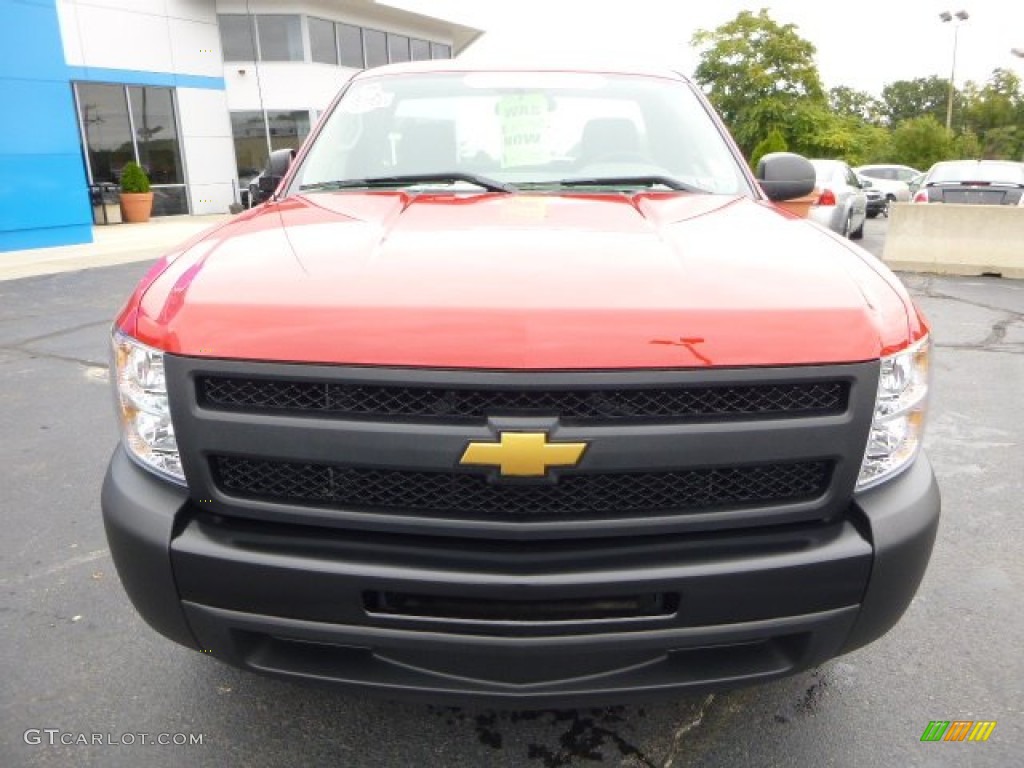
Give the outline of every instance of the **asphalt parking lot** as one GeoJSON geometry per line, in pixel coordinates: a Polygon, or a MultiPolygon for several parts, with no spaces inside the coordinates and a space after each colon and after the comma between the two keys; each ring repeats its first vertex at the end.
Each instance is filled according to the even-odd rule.
{"type": "MultiPolygon", "coordinates": [[[[927,444],[944,495],[943,519],[929,571],[908,614],[892,632],[872,645],[799,676],[759,687],[640,706],[532,712],[501,712],[395,703],[255,677],[169,643],[142,624],[122,591],[107,549],[99,513],[99,491],[105,465],[117,439],[105,366],[109,321],[147,265],[140,263],[0,282],[0,507],[4,524],[0,581],[4,672],[0,681],[0,766],[466,766],[749,766],[1019,766],[1024,742],[1024,613],[1021,609],[1024,477],[1024,281],[904,275],[934,326],[936,347],[933,396],[927,444]],[[995,720],[998,724],[987,743],[920,743],[929,720],[995,720]],[[201,745],[143,745],[140,733],[154,740],[161,734],[201,736],[201,745]],[[60,744],[96,734],[116,743],[60,744]]],[[[880,254],[887,221],[869,220],[864,246],[880,254]]]]}

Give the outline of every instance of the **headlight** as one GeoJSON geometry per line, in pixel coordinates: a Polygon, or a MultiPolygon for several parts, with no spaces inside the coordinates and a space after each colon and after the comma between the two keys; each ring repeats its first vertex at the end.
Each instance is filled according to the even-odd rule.
{"type": "Polygon", "coordinates": [[[882,359],[880,375],[872,425],[857,485],[858,490],[869,488],[890,478],[910,465],[919,451],[924,432],[928,389],[930,339],[925,337],[901,353],[882,359]]]}
{"type": "Polygon", "coordinates": [[[180,485],[185,483],[168,402],[164,372],[164,357],[162,352],[143,345],[115,330],[113,337],[112,381],[114,385],[116,405],[123,441],[129,455],[144,467],[180,485]]]}

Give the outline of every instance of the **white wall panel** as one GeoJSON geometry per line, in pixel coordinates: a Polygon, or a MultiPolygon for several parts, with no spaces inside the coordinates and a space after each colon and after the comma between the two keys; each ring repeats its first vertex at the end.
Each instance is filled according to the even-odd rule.
{"type": "Polygon", "coordinates": [[[166,18],[152,15],[106,8],[79,3],[77,13],[82,49],[82,64],[86,66],[159,72],[173,72],[173,62],[166,18]]]}
{"type": "Polygon", "coordinates": [[[73,0],[58,0],[57,9],[66,64],[73,66],[79,66],[83,64],[83,55],[78,24],[77,5],[73,0]]]}
{"type": "Polygon", "coordinates": [[[70,65],[219,77],[223,74],[219,34],[216,22],[216,12],[213,0],[57,0],[66,61],[70,65]]]}
{"type": "Polygon", "coordinates": [[[229,183],[236,177],[233,144],[229,137],[192,137],[184,136],[182,142],[188,181],[191,186],[224,183],[229,183]]]}
{"type": "Polygon", "coordinates": [[[234,188],[230,182],[211,184],[191,185],[190,190],[191,196],[190,200],[192,212],[196,215],[226,213],[230,205],[236,202],[234,188]]]}
{"type": "Polygon", "coordinates": [[[192,88],[177,88],[177,98],[181,135],[203,137],[231,137],[230,119],[227,112],[226,92],[220,90],[192,88]]]}
{"type": "Polygon", "coordinates": [[[234,200],[234,183],[236,176],[235,156],[225,92],[220,90],[185,88],[177,88],[177,99],[183,158],[189,185],[190,199],[193,213],[223,213],[234,200]]]}
{"type": "Polygon", "coordinates": [[[223,71],[227,87],[229,109],[233,111],[260,109],[260,91],[264,105],[267,110],[325,109],[343,85],[354,74],[355,70],[327,65],[291,63],[268,63],[259,63],[259,87],[257,87],[257,68],[251,64],[231,66],[226,64],[223,71]]]}
{"type": "Polygon", "coordinates": [[[215,23],[203,22],[171,18],[167,20],[174,73],[215,77],[222,77],[223,69],[218,28],[215,23]]]}
{"type": "Polygon", "coordinates": [[[166,0],[78,0],[78,5],[86,5],[122,11],[152,15],[162,16],[166,15],[166,0]]]}

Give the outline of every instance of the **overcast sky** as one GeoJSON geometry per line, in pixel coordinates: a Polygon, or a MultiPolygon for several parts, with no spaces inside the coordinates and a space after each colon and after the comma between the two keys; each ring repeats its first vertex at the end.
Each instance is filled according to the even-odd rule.
{"type": "Polygon", "coordinates": [[[797,24],[800,34],[817,46],[817,64],[826,86],[847,85],[879,95],[884,84],[895,80],[936,75],[948,78],[952,64],[953,24],[940,22],[939,12],[966,10],[971,18],[960,28],[956,75],[958,86],[969,79],[983,83],[997,66],[1010,69],[1024,78],[1024,60],[1010,55],[1011,48],[1024,48],[1024,2],[1017,0],[859,0],[847,3],[812,0],[775,0],[765,1],[711,0],[699,3],[682,0],[402,0],[384,0],[388,3],[487,30],[485,35],[466,52],[466,58],[481,61],[493,56],[528,61],[536,51],[575,52],[613,62],[638,58],[670,64],[691,75],[699,59],[689,45],[694,29],[711,29],[733,18],[740,10],[766,7],[777,22],[797,24]]]}

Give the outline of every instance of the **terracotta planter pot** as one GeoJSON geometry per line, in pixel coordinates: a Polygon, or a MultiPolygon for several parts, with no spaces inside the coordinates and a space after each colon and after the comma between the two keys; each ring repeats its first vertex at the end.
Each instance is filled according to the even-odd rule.
{"type": "Polygon", "coordinates": [[[148,221],[151,215],[153,200],[153,193],[129,193],[121,192],[121,206],[123,221],[127,223],[143,223],[148,221]]]}
{"type": "Polygon", "coordinates": [[[775,203],[776,206],[792,213],[802,218],[807,218],[810,206],[818,200],[820,194],[820,190],[814,189],[809,195],[791,200],[775,203]]]}

